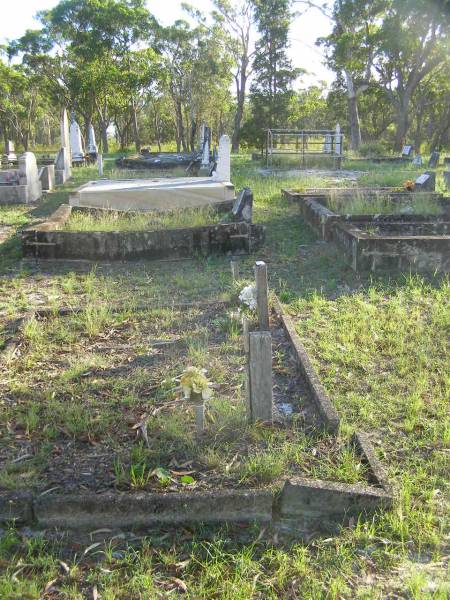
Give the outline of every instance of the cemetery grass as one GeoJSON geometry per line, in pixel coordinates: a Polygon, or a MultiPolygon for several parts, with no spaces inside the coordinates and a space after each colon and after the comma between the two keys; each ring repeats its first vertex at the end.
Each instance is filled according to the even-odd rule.
{"type": "Polygon", "coordinates": [[[70,231],[147,231],[197,227],[217,224],[225,216],[220,214],[211,207],[183,210],[174,210],[169,212],[137,213],[128,214],[116,211],[73,211],[69,219],[64,228],[70,231]]]}
{"type": "Polygon", "coordinates": [[[34,489],[41,492],[55,487],[60,492],[144,489],[155,491],[178,491],[185,488],[199,490],[227,487],[254,487],[279,484],[290,474],[349,482],[365,482],[365,469],[345,439],[337,440],[304,424],[303,405],[294,370],[286,357],[285,342],[274,342],[275,401],[294,404],[293,426],[285,428],[282,420],[273,427],[265,425],[246,426],[242,394],[244,363],[239,325],[234,313],[220,305],[207,308],[158,308],[134,311],[132,305],[113,312],[95,295],[81,312],[66,316],[51,315],[40,319],[32,317],[24,322],[16,344],[4,353],[0,375],[0,393],[3,399],[0,425],[5,432],[0,443],[0,489],[34,489]],[[196,436],[193,409],[183,398],[178,382],[183,369],[189,366],[205,368],[214,388],[214,396],[207,406],[207,429],[203,435],[196,436]]]}
{"type": "MultiPolygon", "coordinates": [[[[296,207],[282,199],[279,188],[304,186],[301,178],[260,177],[247,157],[238,157],[233,166],[233,179],[238,189],[245,184],[253,189],[256,201],[255,220],[268,226],[266,249],[257,255],[269,263],[270,283],[296,321],[297,329],[315,364],[324,385],[343,418],[343,440],[356,428],[368,431],[386,468],[396,496],[394,510],[346,528],[338,535],[288,547],[251,527],[237,532],[227,528],[181,528],[173,532],[159,532],[129,547],[120,537],[96,548],[44,541],[13,529],[5,532],[0,541],[0,596],[7,598],[40,598],[47,586],[74,599],[90,597],[96,587],[104,599],[154,598],[175,596],[187,590],[187,597],[240,599],[261,598],[362,598],[379,599],[388,597],[444,599],[448,596],[445,498],[448,476],[444,471],[448,433],[447,409],[449,368],[444,333],[448,323],[449,288],[446,279],[402,276],[366,278],[353,272],[334,246],[318,241],[309,228],[300,221],[296,207]]],[[[228,299],[232,289],[227,258],[151,264],[85,267],[62,265],[40,269],[19,263],[11,246],[3,247],[0,311],[3,326],[27,310],[41,306],[90,306],[106,299],[108,306],[122,306],[124,299],[153,303],[170,300],[228,299]]],[[[240,261],[242,285],[252,279],[253,256],[240,261]]],[[[63,190],[51,205],[66,201],[63,190]]],[[[383,167],[377,166],[373,176],[382,179],[383,167]]]]}

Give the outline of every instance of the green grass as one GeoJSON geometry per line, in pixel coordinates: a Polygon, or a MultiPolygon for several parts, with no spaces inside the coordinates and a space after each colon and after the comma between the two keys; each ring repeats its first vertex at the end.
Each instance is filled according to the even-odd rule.
{"type": "Polygon", "coordinates": [[[387,195],[382,193],[377,194],[375,197],[366,197],[363,192],[355,192],[354,196],[347,198],[339,197],[339,195],[333,194],[327,199],[326,204],[329,209],[339,214],[367,215],[378,214],[395,214],[406,210],[410,214],[431,215],[443,213],[443,207],[438,201],[430,197],[417,197],[412,193],[410,198],[398,200],[394,200],[387,195]]]}
{"type": "MultiPolygon", "coordinates": [[[[242,281],[251,280],[254,258],[264,258],[269,264],[270,282],[295,319],[298,332],[311,355],[321,379],[343,419],[343,439],[356,428],[368,431],[386,468],[396,496],[394,510],[346,528],[338,535],[285,547],[275,538],[258,530],[196,529],[181,527],[172,532],[154,532],[130,544],[118,537],[82,554],[96,539],[72,548],[7,530],[0,537],[0,598],[41,598],[49,581],[59,594],[76,600],[91,596],[94,585],[104,600],[178,597],[186,586],[186,597],[248,600],[256,598],[365,599],[403,598],[443,600],[449,595],[445,502],[447,493],[449,368],[445,332],[448,327],[449,283],[440,277],[366,276],[356,275],[332,244],[319,243],[298,215],[298,208],[281,198],[280,187],[310,187],[307,177],[262,177],[247,156],[234,157],[232,178],[237,188],[251,186],[255,199],[255,220],[267,226],[267,245],[257,256],[240,259],[242,281]]],[[[128,312],[116,318],[107,311],[97,316],[102,327],[88,333],[97,319],[95,307],[154,303],[170,300],[226,299],[233,290],[227,257],[178,262],[88,266],[62,265],[41,270],[19,264],[17,247],[1,245],[0,313],[3,326],[28,309],[42,305],[89,307],[84,315],[69,317],[70,327],[58,318],[48,330],[40,323],[27,325],[27,333],[35,350],[20,357],[21,369],[5,376],[14,378],[14,395],[0,391],[3,433],[8,432],[6,414],[13,409],[21,420],[22,431],[38,439],[42,432],[51,449],[67,420],[73,436],[87,430],[93,443],[118,421],[118,416],[149,397],[149,371],[136,369],[132,377],[106,387],[94,370],[110,366],[111,356],[94,349],[101,336],[120,338],[128,312]],[[80,397],[89,398],[88,420],[77,410],[66,416],[66,408],[80,397]],[[64,361],[64,375],[60,374],[53,359],[64,361]],[[36,397],[36,385],[46,392],[36,397]]],[[[308,457],[308,440],[298,438],[294,447],[285,447],[275,438],[264,441],[272,451],[265,465],[257,454],[240,466],[235,476],[263,478],[279,471],[295,450],[308,457]]],[[[349,481],[360,477],[350,448],[339,446],[339,474],[334,463],[314,462],[315,476],[340,476],[349,481]]],[[[69,190],[95,176],[95,169],[78,169],[73,184],[52,194],[30,219],[47,214],[67,199],[69,190]]],[[[371,172],[367,180],[380,185],[399,185],[416,175],[413,170],[386,171],[386,165],[360,165],[371,172]]],[[[123,457],[124,475],[139,483],[148,471],[138,470],[149,457],[138,454],[123,457]]],[[[150,336],[161,337],[172,322],[182,329],[187,315],[158,312],[159,327],[150,336]]],[[[22,481],[34,480],[47,459],[49,448],[45,445],[35,464],[21,464],[22,481]]],[[[146,329],[139,330],[139,318],[132,318],[137,351],[145,353],[146,329]]],[[[220,352],[230,354],[234,343],[232,326],[223,321],[213,326],[231,338],[220,352]]],[[[204,343],[186,345],[189,359],[205,360],[204,343]]],[[[228,375],[212,354],[211,367],[215,380],[226,382],[228,375]]],[[[166,432],[170,444],[181,443],[178,422],[170,422],[166,432]]],[[[223,456],[212,446],[203,459],[216,466],[223,456]]],[[[153,394],[162,401],[170,392],[170,384],[160,384],[153,394]]],[[[218,422],[229,423],[224,432],[234,427],[232,417],[218,413],[218,422]]],[[[202,326],[197,336],[204,340],[211,326],[202,326]]],[[[8,481],[18,480],[18,472],[7,472],[8,481]]],[[[115,166],[106,160],[107,173],[115,166]]]]}
{"type": "Polygon", "coordinates": [[[73,211],[69,220],[65,225],[65,229],[71,231],[142,231],[159,230],[205,226],[218,223],[222,216],[211,207],[192,209],[176,210],[165,213],[161,212],[124,214],[116,211],[103,211],[95,213],[81,210],[73,211]]]}

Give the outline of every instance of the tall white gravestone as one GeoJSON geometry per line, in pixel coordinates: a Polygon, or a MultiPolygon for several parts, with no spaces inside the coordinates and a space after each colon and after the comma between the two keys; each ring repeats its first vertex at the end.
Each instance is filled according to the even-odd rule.
{"type": "Polygon", "coordinates": [[[74,117],[73,113],[70,126],[70,145],[71,151],[72,163],[81,164],[84,160],[84,151],[82,141],[80,128],[74,117]]]}
{"type": "Polygon", "coordinates": [[[63,108],[61,114],[61,148],[57,156],[55,164],[55,175],[56,183],[60,185],[65,183],[72,175],[71,168],[70,140],[69,133],[69,125],[66,108],[63,108]]]}
{"type": "Polygon", "coordinates": [[[219,150],[218,155],[217,166],[216,170],[213,175],[213,178],[218,181],[225,182],[231,182],[231,143],[230,139],[228,135],[222,135],[219,142],[219,150]]]}
{"type": "Polygon", "coordinates": [[[27,203],[35,202],[41,198],[42,194],[42,188],[39,176],[36,159],[34,154],[30,152],[26,152],[19,156],[19,185],[25,186],[26,193],[25,194],[27,203]]]}
{"type": "Polygon", "coordinates": [[[336,124],[335,133],[335,154],[339,156],[342,154],[342,136],[341,132],[340,123],[336,124]]]}
{"type": "Polygon", "coordinates": [[[96,144],[95,133],[94,128],[92,124],[89,125],[88,136],[88,142],[87,153],[89,154],[93,154],[97,155],[98,153],[98,149],[96,144]]]}

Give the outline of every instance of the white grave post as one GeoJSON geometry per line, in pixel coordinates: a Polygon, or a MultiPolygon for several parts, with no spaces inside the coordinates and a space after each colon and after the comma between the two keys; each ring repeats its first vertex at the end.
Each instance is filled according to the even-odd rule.
{"type": "Polygon", "coordinates": [[[75,120],[73,112],[70,127],[70,145],[71,149],[72,163],[82,164],[84,160],[84,151],[82,143],[81,133],[80,128],[78,124],[75,120]]]}
{"type": "Polygon", "coordinates": [[[340,123],[336,124],[335,133],[335,154],[339,156],[342,154],[342,136],[341,132],[340,123]]]}
{"type": "Polygon", "coordinates": [[[202,164],[201,162],[202,167],[206,167],[209,166],[210,160],[210,131],[208,127],[204,127],[203,130],[203,145],[202,164]]]}
{"type": "Polygon", "coordinates": [[[231,143],[230,139],[228,135],[222,135],[219,141],[219,148],[217,166],[216,170],[213,175],[213,178],[218,181],[226,182],[230,182],[231,178],[231,143]]]}
{"type": "Polygon", "coordinates": [[[98,155],[98,172],[99,176],[103,176],[103,158],[101,153],[99,154],[98,155]]]}

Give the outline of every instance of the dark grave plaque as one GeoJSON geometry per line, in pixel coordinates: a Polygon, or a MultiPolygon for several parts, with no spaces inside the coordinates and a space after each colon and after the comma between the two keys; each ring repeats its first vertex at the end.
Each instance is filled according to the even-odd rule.
{"type": "Polygon", "coordinates": [[[428,166],[428,168],[436,168],[438,165],[440,157],[440,153],[438,152],[433,151],[430,155],[428,166]]]}
{"type": "Polygon", "coordinates": [[[435,191],[435,186],[436,174],[433,172],[426,172],[418,177],[415,182],[414,190],[419,191],[435,191]]]}
{"type": "Polygon", "coordinates": [[[413,147],[412,145],[404,145],[402,149],[401,157],[409,157],[412,155],[413,147]]]}
{"type": "Polygon", "coordinates": [[[234,203],[232,210],[233,217],[236,222],[244,221],[248,223],[252,223],[253,192],[248,188],[244,188],[238,195],[234,203]]]}

